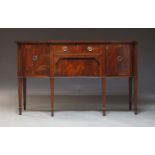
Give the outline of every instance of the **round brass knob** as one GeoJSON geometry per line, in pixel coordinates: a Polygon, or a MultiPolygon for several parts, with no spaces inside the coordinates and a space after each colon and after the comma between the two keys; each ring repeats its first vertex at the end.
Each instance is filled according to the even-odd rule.
{"type": "Polygon", "coordinates": [[[64,52],[67,52],[68,51],[68,47],[66,46],[64,46],[63,49],[64,52]]]}
{"type": "Polygon", "coordinates": [[[118,62],[122,62],[124,58],[123,56],[117,56],[117,60],[118,62]]]}
{"type": "Polygon", "coordinates": [[[106,51],[110,50],[109,49],[109,46],[106,46],[106,51]]]}
{"type": "Polygon", "coordinates": [[[32,61],[37,61],[38,60],[38,56],[33,56],[32,59],[32,61]]]}
{"type": "Polygon", "coordinates": [[[93,51],[93,48],[90,46],[88,46],[87,49],[90,53],[91,52],[93,51]]]}

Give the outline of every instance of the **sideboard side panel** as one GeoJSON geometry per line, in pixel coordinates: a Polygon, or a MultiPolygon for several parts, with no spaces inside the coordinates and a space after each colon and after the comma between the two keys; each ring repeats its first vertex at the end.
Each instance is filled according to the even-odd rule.
{"type": "Polygon", "coordinates": [[[134,44],[133,53],[133,72],[134,76],[138,76],[138,49],[137,44],[134,44]]]}
{"type": "Polygon", "coordinates": [[[23,76],[23,71],[22,58],[22,45],[21,44],[17,44],[17,77],[19,77],[23,76]]]}

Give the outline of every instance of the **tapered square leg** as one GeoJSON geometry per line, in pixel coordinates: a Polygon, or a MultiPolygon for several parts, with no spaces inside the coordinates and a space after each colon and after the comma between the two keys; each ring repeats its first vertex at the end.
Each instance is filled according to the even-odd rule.
{"type": "Polygon", "coordinates": [[[104,78],[102,78],[102,108],[103,116],[107,115],[106,114],[106,79],[104,78]]]}
{"type": "Polygon", "coordinates": [[[18,95],[19,109],[19,115],[22,115],[22,85],[23,79],[22,78],[18,78],[18,95]]]}
{"type": "Polygon", "coordinates": [[[54,116],[54,78],[50,78],[50,90],[51,104],[51,116],[54,116]]]}
{"type": "Polygon", "coordinates": [[[26,78],[24,78],[23,81],[23,100],[24,110],[26,110],[26,78]]]}
{"type": "Polygon", "coordinates": [[[132,110],[132,77],[129,77],[128,81],[129,79],[129,110],[132,110]]]}
{"type": "Polygon", "coordinates": [[[137,114],[138,114],[138,78],[136,77],[134,77],[134,113],[137,114]]]}

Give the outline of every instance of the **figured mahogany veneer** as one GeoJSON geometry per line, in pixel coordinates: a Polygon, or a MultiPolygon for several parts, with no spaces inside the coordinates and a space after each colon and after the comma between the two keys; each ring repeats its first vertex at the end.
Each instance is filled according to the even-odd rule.
{"type": "Polygon", "coordinates": [[[22,75],[27,76],[50,76],[50,53],[48,47],[48,45],[26,45],[22,47],[23,54],[22,52],[23,58],[23,67],[22,65],[23,71],[22,75]]]}
{"type": "Polygon", "coordinates": [[[22,114],[22,93],[23,97],[24,109],[26,110],[26,77],[46,78],[50,78],[51,98],[51,107],[52,117],[54,114],[54,78],[59,77],[96,77],[102,79],[102,86],[103,94],[102,92],[103,102],[103,106],[102,110],[104,116],[106,109],[106,78],[111,77],[127,77],[129,80],[129,109],[132,110],[132,99],[133,101],[134,111],[137,115],[138,81],[137,54],[137,50],[136,47],[137,43],[133,41],[131,42],[116,42],[94,41],[50,41],[46,42],[17,42],[18,48],[18,54],[17,52],[18,60],[17,62],[18,70],[17,74],[18,78],[19,110],[19,114],[22,114]],[[131,92],[134,87],[134,93],[131,92]],[[132,85],[134,86],[132,89],[132,85]]]}

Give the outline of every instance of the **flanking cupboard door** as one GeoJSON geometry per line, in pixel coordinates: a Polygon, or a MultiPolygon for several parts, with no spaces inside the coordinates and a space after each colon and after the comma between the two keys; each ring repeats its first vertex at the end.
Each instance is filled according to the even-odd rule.
{"type": "Polygon", "coordinates": [[[106,75],[109,76],[130,76],[132,73],[132,47],[133,49],[132,45],[128,44],[111,44],[106,46],[106,75]]]}
{"type": "Polygon", "coordinates": [[[23,72],[25,76],[42,76],[40,77],[48,76],[46,77],[50,76],[50,53],[47,45],[45,44],[38,45],[28,44],[29,45],[25,45],[22,47],[23,61],[23,72]]]}

